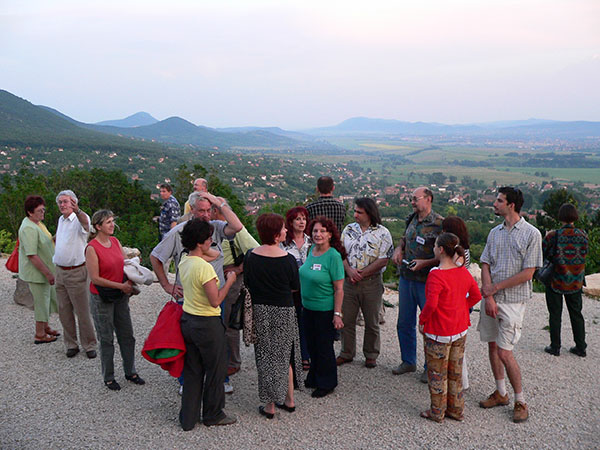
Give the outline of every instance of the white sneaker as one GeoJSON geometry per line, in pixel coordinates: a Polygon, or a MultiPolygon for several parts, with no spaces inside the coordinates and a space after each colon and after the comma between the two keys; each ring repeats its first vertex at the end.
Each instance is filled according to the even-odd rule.
{"type": "Polygon", "coordinates": [[[183,385],[180,385],[178,392],[178,393],[181,397],[183,393],[183,385]]]}
{"type": "Polygon", "coordinates": [[[230,383],[226,382],[224,384],[224,390],[225,394],[232,394],[234,390],[230,383]]]}

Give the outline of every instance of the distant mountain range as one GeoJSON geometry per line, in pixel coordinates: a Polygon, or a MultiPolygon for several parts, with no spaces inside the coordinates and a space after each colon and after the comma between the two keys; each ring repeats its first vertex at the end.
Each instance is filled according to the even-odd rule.
{"type": "Polygon", "coordinates": [[[84,141],[92,145],[105,142],[115,145],[123,144],[131,147],[131,138],[144,141],[148,143],[156,142],[180,145],[191,145],[207,149],[250,149],[265,150],[274,149],[312,151],[326,151],[336,148],[326,142],[320,141],[311,136],[290,132],[276,128],[264,128],[254,127],[220,130],[196,125],[179,117],[172,117],[159,122],[147,113],[137,113],[122,120],[109,120],[94,124],[80,122],[48,106],[37,106],[6,91],[0,90],[0,143],[11,145],[35,145],[56,146],[80,145],[84,141]]]}
{"type": "Polygon", "coordinates": [[[146,112],[139,112],[123,119],[103,121],[95,124],[82,123],[48,106],[37,106],[6,91],[0,90],[0,145],[42,145],[47,147],[77,145],[89,148],[100,146],[144,147],[149,150],[165,149],[155,143],[191,146],[201,149],[242,150],[308,151],[322,153],[337,152],[343,150],[327,142],[327,138],[337,136],[391,136],[437,138],[441,137],[466,138],[484,138],[514,140],[558,139],[571,140],[597,140],[600,136],[600,122],[566,122],[536,119],[455,125],[437,123],[415,122],[359,117],[348,119],[335,126],[306,130],[302,132],[285,130],[277,127],[258,127],[212,128],[196,125],[180,117],[172,117],[159,121],[146,112]]]}
{"type": "Polygon", "coordinates": [[[600,137],[600,122],[578,121],[569,122],[535,119],[468,124],[452,125],[438,123],[410,122],[386,119],[379,119],[359,117],[346,120],[335,126],[305,130],[307,134],[324,137],[342,135],[396,135],[418,137],[446,136],[457,137],[487,137],[499,139],[545,139],[549,138],[566,139],[596,139],[600,137]]]}

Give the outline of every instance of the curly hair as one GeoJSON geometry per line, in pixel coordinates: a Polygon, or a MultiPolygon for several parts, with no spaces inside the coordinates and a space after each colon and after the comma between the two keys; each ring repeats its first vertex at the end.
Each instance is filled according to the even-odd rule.
{"type": "Polygon", "coordinates": [[[308,227],[308,234],[312,239],[312,234],[315,224],[320,223],[331,235],[330,246],[339,252],[342,258],[342,260],[346,259],[347,255],[346,251],[341,241],[340,234],[336,226],[333,221],[328,218],[324,216],[318,216],[313,220],[311,221],[308,227]]]}

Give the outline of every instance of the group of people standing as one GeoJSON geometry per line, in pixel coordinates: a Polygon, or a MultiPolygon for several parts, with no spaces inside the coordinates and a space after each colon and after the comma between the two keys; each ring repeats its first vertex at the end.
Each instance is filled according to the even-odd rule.
{"type": "Polygon", "coordinates": [[[503,222],[491,230],[481,257],[482,280],[481,293],[468,276],[453,274],[456,265],[467,266],[470,261],[468,237],[464,223],[457,217],[442,218],[432,210],[433,193],[423,186],[415,190],[410,201],[415,213],[408,218],[405,234],[393,257],[394,262],[400,266],[398,334],[403,362],[392,372],[398,375],[416,371],[416,351],[415,314],[417,306],[421,309],[419,328],[425,338],[426,366],[421,380],[429,383],[431,406],[422,416],[439,422],[446,417],[462,421],[462,390],[468,383],[464,358],[464,341],[469,323],[468,310],[482,298],[478,328],[481,340],[488,343],[489,360],[496,387],[493,393],[478,404],[485,409],[510,404],[505,379],[507,374],[514,391],[513,421],[519,423],[528,419],[529,411],[523,391],[520,368],[514,355],[514,349],[521,336],[527,301],[532,297],[532,279],[536,270],[541,267],[543,256],[554,262],[553,281],[545,288],[550,315],[551,345],[544,350],[558,356],[560,348],[560,313],[562,309],[561,295],[565,295],[571,318],[576,345],[570,351],[579,356],[586,356],[584,322],[581,312],[581,290],[584,280],[587,236],[573,225],[578,216],[574,205],[564,204],[558,218],[565,225],[559,230],[550,232],[544,239],[544,249],[540,232],[520,215],[524,199],[521,190],[511,187],[500,187],[493,206],[495,214],[503,218],[503,222]],[[439,270],[430,269],[439,263],[439,270]]]}
{"type": "MultiPolygon", "coordinates": [[[[255,241],[225,200],[208,192],[206,181],[198,178],[186,204],[190,211],[180,218],[168,185],[161,185],[161,196],[165,202],[159,219],[161,239],[150,255],[151,265],[163,290],[182,304],[181,331],[187,347],[182,377],[180,421],[183,430],[191,430],[199,420],[207,426],[235,424],[236,418],[224,413],[225,393],[233,391],[227,379],[240,370],[240,332],[227,327],[232,307],[244,285],[252,298],[252,315],[256,334],[254,346],[258,376],[259,414],[272,420],[276,407],[292,414],[295,410],[294,390],[304,384],[316,399],[329,395],[338,385],[338,366],[352,362],[356,356],[356,322],[361,311],[365,326],[362,350],[367,368],[375,368],[381,350],[379,320],[382,307],[383,274],[390,258],[400,269],[397,331],[402,361],[393,371],[396,376],[416,371],[418,330],[424,337],[425,369],[420,379],[429,385],[431,405],[421,416],[439,422],[446,418],[464,420],[463,388],[469,387],[464,352],[472,307],[482,300],[478,329],[483,342],[488,342],[490,363],[497,390],[479,404],[484,409],[508,404],[505,372],[515,392],[514,422],[527,420],[529,413],[522,389],[520,369],[513,352],[521,334],[527,300],[531,298],[533,272],[542,265],[542,254],[555,260],[555,277],[545,291],[550,313],[551,345],[544,350],[556,356],[560,355],[560,313],[564,294],[571,317],[576,346],[570,352],[582,357],[586,354],[584,322],[581,313],[581,286],[583,282],[587,244],[585,233],[574,227],[578,211],[571,205],[563,205],[559,214],[564,227],[545,236],[543,251],[541,233],[519,215],[524,198],[520,190],[510,187],[500,188],[493,207],[504,222],[491,231],[481,258],[482,270],[481,292],[467,268],[470,264],[469,241],[466,225],[458,216],[443,218],[432,210],[433,194],[427,187],[416,188],[411,197],[413,212],[406,221],[406,231],[395,250],[389,230],[383,226],[376,202],[369,198],[354,199],[354,221],[344,227],[345,206],[333,198],[334,183],[330,177],[321,177],[316,184],[320,197],[305,207],[290,208],[285,217],[270,213],[259,216],[255,224],[262,244],[255,241]],[[176,279],[168,279],[169,260],[175,260],[176,279]],[[335,356],[334,339],[341,330],[341,352],[335,356]],[[303,369],[309,371],[303,383],[303,369]]],[[[56,289],[59,315],[64,331],[68,358],[79,353],[75,320],[79,323],[81,344],[88,358],[96,358],[96,335],[99,342],[104,384],[111,390],[121,389],[113,374],[114,333],[122,354],[126,379],[140,386],[145,383],[134,366],[135,342],[129,308],[133,285],[124,274],[124,251],[114,235],[114,215],[108,210],[97,211],[91,219],[80,209],[74,192],[65,190],[55,198],[61,212],[56,237],[56,247],[43,221],[45,208],[42,197],[29,196],[25,203],[26,216],[19,231],[19,277],[28,283],[35,302],[35,344],[55,342],[59,333],[48,326],[48,316],[56,307],[56,289]],[[90,315],[97,331],[94,337],[90,315]]]]}
{"type": "Polygon", "coordinates": [[[114,336],[116,332],[124,364],[125,378],[139,386],[145,383],[135,370],[135,341],[129,309],[129,297],[132,292],[132,284],[124,276],[124,261],[126,257],[119,241],[112,236],[115,228],[114,215],[108,210],[97,211],[91,218],[79,208],[77,195],[69,189],[57,194],[56,201],[61,214],[55,237],[51,236],[43,222],[45,215],[45,200],[39,196],[28,196],[25,202],[25,216],[19,230],[19,278],[27,282],[34,300],[34,313],[36,322],[34,344],[53,343],[61,333],[48,327],[49,314],[57,310],[63,329],[67,358],[73,358],[80,352],[77,333],[79,327],[79,339],[88,359],[93,359],[97,357],[96,346],[99,341],[102,372],[105,385],[112,390],[119,390],[120,386],[114,376],[114,336]]]}

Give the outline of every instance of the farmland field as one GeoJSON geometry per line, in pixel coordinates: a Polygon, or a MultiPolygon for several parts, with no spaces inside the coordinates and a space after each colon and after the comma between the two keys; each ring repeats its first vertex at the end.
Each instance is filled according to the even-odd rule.
{"type": "MultiPolygon", "coordinates": [[[[331,142],[354,153],[334,154],[314,154],[290,155],[291,157],[325,163],[357,162],[365,170],[369,169],[390,184],[406,181],[424,182],[429,174],[440,172],[447,176],[454,176],[460,179],[465,176],[485,180],[486,184],[491,184],[494,180],[498,184],[514,184],[526,181],[537,182],[555,180],[600,184],[600,168],[571,168],[529,167],[519,165],[520,159],[514,158],[514,154],[521,155],[525,152],[532,155],[548,153],[548,150],[539,151],[507,146],[489,146],[431,145],[425,142],[400,142],[382,139],[356,139],[346,137],[330,139],[331,142]],[[490,162],[494,167],[483,167],[464,165],[465,160],[474,164],[490,162]],[[511,164],[507,165],[506,160],[510,160],[511,164]],[[461,166],[454,162],[461,161],[461,166]]],[[[556,154],[568,155],[568,152],[556,151],[556,154]]]]}

